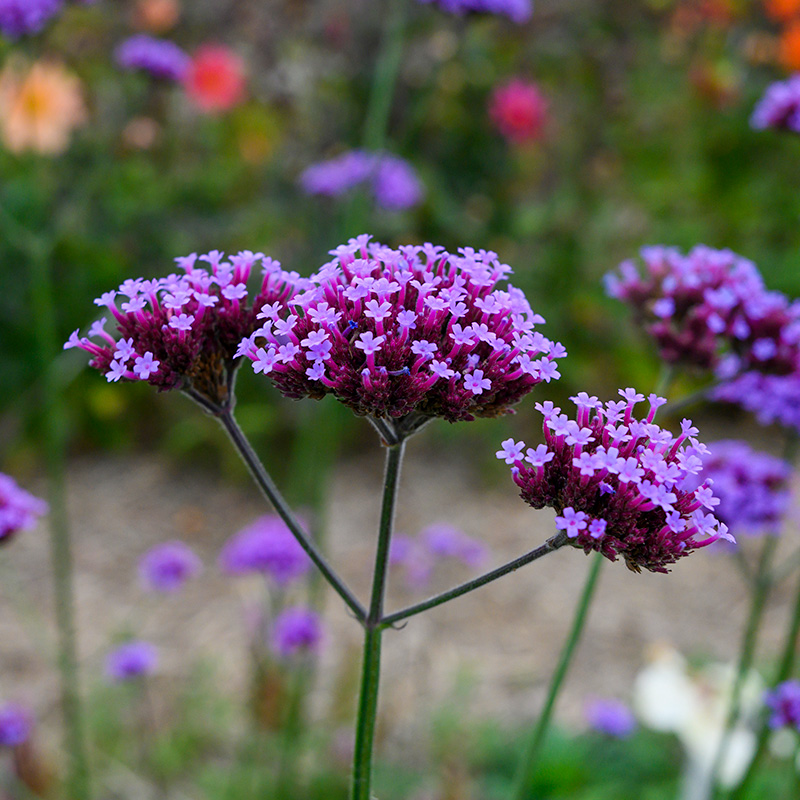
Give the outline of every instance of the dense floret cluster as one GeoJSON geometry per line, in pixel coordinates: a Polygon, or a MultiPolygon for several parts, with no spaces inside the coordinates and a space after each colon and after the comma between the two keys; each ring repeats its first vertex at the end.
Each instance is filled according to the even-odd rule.
{"type": "Polygon", "coordinates": [[[632,570],[668,571],[667,566],[686,555],[721,538],[733,541],[726,527],[711,514],[718,501],[707,481],[689,491],[685,485],[699,474],[707,448],[696,439],[697,431],[688,419],[683,421],[678,437],[654,423],[655,411],[667,401],[651,393],[649,413],[642,421],[634,416],[633,408],[645,398],[633,389],[619,390],[623,400],[604,403],[584,393],[572,398],[578,409],[575,421],[548,402],[535,405],[543,416],[544,443],[535,448],[525,448],[525,443],[506,440],[497,456],[512,466],[512,477],[521,490],[520,495],[533,508],[551,507],[557,511],[556,528],[565,532],[571,544],[588,552],[594,549],[613,561],[621,555],[632,570]]]}
{"type": "Polygon", "coordinates": [[[363,235],[332,251],[333,260],[322,266],[288,302],[265,305],[259,315],[265,324],[241,344],[239,352],[251,359],[255,372],[267,375],[284,395],[291,398],[334,396],[358,414],[397,420],[413,413],[426,418],[437,416],[453,421],[503,414],[539,383],[559,377],[555,361],[566,354],[563,347],[533,330],[544,319],[534,314],[524,294],[514,287],[497,288],[497,283],[511,271],[494,253],[463,248],[454,256],[431,244],[390,249],[363,235]]]}
{"type": "Polygon", "coordinates": [[[159,544],[147,551],[139,561],[139,574],[142,585],[148,589],[163,592],[174,592],[181,588],[187,580],[199,574],[202,570],[202,561],[188,545],[181,541],[175,540],[159,544]]]}
{"type": "Polygon", "coordinates": [[[638,321],[655,340],[661,357],[668,363],[682,363],[715,370],[720,377],[728,378],[748,370],[785,375],[800,367],[800,304],[790,304],[783,294],[766,290],[760,274],[752,262],[728,250],[716,250],[699,245],[684,255],[678,249],[658,246],[644,248],[640,253],[645,268],[642,275],[633,261],[622,262],[619,273],[606,276],[607,293],[631,305],[638,321]]]}
{"type": "Polygon", "coordinates": [[[756,129],[777,128],[800,133],[800,74],[796,74],[783,81],[776,82],[770,85],[756,106],[751,117],[751,126],[756,129]]]}
{"type": "Polygon", "coordinates": [[[150,674],[156,669],[158,662],[158,651],[152,643],[141,640],[132,640],[118,646],[109,653],[106,658],[106,677],[113,682],[122,682],[139,678],[150,674]]]}
{"type": "Polygon", "coordinates": [[[116,326],[117,339],[105,331],[106,317],[93,324],[88,334],[99,342],[72,333],[64,348],[79,347],[92,355],[90,365],[101,371],[109,381],[143,380],[162,390],[190,388],[219,405],[229,402],[229,387],[237,345],[260,325],[257,320],[264,307],[284,304],[293,290],[292,282],[299,280],[296,274],[283,271],[278,263],[260,253],[241,252],[225,260],[223,252],[213,251],[198,257],[195,253],[175,260],[184,272],[153,280],[127,279],[117,290],[105,293],[94,302],[108,309],[116,326]],[[260,264],[263,277],[259,291],[249,304],[247,283],[251,270],[260,264]]]}
{"type": "Polygon", "coordinates": [[[319,616],[313,609],[302,606],[293,606],[282,610],[276,617],[272,625],[271,642],[272,651],[280,658],[287,659],[302,655],[312,654],[318,650],[322,642],[323,636],[323,627],[319,616]]]}
{"type": "Polygon", "coordinates": [[[143,71],[158,79],[180,82],[185,77],[191,61],[187,53],[173,42],[156,38],[145,34],[138,34],[128,38],[116,48],[115,57],[117,64],[123,69],[131,71],[143,71]]]}
{"type": "Polygon", "coordinates": [[[515,22],[521,24],[526,22],[531,18],[533,11],[533,0],[418,0],[424,3],[435,3],[445,12],[461,15],[472,13],[490,14],[506,16],[515,22]]]}
{"type": "Polygon", "coordinates": [[[765,425],[776,423],[800,431],[800,374],[794,373],[787,375],[766,375],[751,371],[738,376],[714,388],[711,393],[711,398],[718,401],[733,403],[754,414],[759,423],[765,425]]]}
{"type": "Polygon", "coordinates": [[[55,15],[59,13],[63,6],[63,0],[0,0],[0,30],[6,36],[13,39],[28,35],[39,33],[55,15]]]}
{"type": "Polygon", "coordinates": [[[47,512],[48,508],[47,503],[20,488],[10,476],[0,473],[0,544],[7,542],[19,531],[33,527],[39,517],[47,512]]]}

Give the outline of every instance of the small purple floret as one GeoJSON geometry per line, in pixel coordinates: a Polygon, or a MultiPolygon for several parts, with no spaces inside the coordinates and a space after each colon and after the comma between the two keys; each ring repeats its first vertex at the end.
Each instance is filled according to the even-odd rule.
{"type": "Polygon", "coordinates": [[[788,680],[778,685],[772,690],[765,693],[764,698],[765,705],[773,712],[768,722],[770,727],[777,728],[788,726],[800,730],[800,681],[794,680],[788,680]]]}
{"type": "Polygon", "coordinates": [[[35,525],[38,518],[47,512],[48,508],[47,503],[20,488],[10,476],[0,473],[0,545],[8,542],[18,531],[31,528],[35,525]]]}
{"type": "Polygon", "coordinates": [[[30,736],[33,726],[33,718],[31,713],[27,708],[15,703],[6,703],[0,707],[0,747],[16,747],[24,743],[30,736]]]}
{"type": "Polygon", "coordinates": [[[587,702],[584,711],[585,718],[590,727],[596,731],[615,738],[627,738],[633,733],[636,727],[636,721],[632,712],[625,704],[618,700],[601,698],[596,698],[587,702]]]}
{"type": "Polygon", "coordinates": [[[157,666],[158,654],[154,645],[148,642],[140,640],[133,640],[117,647],[108,654],[106,660],[106,675],[112,682],[121,682],[145,676],[153,672],[157,666]]]}
{"type": "Polygon", "coordinates": [[[115,52],[115,60],[122,69],[130,71],[143,71],[158,79],[179,82],[184,78],[191,62],[189,55],[173,42],[156,38],[145,34],[137,34],[127,39],[118,46],[115,52]]]}
{"type": "Polygon", "coordinates": [[[190,547],[183,542],[177,540],[162,543],[152,548],[143,555],[139,563],[139,574],[143,586],[148,589],[164,592],[175,592],[190,578],[196,576],[202,569],[202,562],[190,547]]]}
{"type": "Polygon", "coordinates": [[[281,658],[287,659],[299,655],[317,652],[322,641],[323,633],[321,622],[318,614],[309,608],[303,607],[289,607],[280,612],[274,620],[271,641],[273,652],[281,658]]]}

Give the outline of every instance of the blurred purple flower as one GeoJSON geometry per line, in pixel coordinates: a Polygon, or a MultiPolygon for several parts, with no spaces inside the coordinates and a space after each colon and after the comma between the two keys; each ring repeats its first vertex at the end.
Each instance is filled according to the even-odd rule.
{"type": "Polygon", "coordinates": [[[39,33],[46,25],[63,7],[63,0],[0,0],[0,30],[6,36],[13,39],[28,35],[39,33]]]}
{"type": "Polygon", "coordinates": [[[751,126],[756,129],[776,128],[789,130],[800,134],[800,74],[795,74],[785,80],[771,84],[757,104],[751,116],[751,126]]]}
{"type": "Polygon", "coordinates": [[[224,546],[219,556],[219,564],[221,569],[231,575],[242,575],[254,572],[261,572],[271,577],[280,585],[285,585],[305,574],[311,566],[310,560],[284,522],[276,515],[266,515],[259,518],[230,538],[224,546]]]}
{"type": "Polygon", "coordinates": [[[800,431],[800,374],[794,373],[787,375],[766,375],[751,371],[740,375],[718,386],[711,392],[710,397],[718,401],[734,403],[754,414],[758,422],[763,425],[777,424],[800,431]]]}
{"type": "Polygon", "coordinates": [[[28,709],[16,703],[6,703],[0,707],[0,746],[7,747],[15,747],[24,743],[30,736],[33,725],[33,717],[28,709]]]}
{"type": "Polygon", "coordinates": [[[142,556],[139,563],[139,574],[143,585],[149,589],[165,592],[172,592],[178,590],[186,580],[198,574],[202,569],[202,563],[200,559],[189,546],[182,542],[175,540],[162,543],[153,547],[142,556]]]}
{"type": "Polygon", "coordinates": [[[623,702],[613,699],[595,698],[588,701],[584,709],[584,716],[590,727],[599,732],[615,738],[626,738],[632,734],[636,727],[636,723],[633,713],[623,702]]]}
{"type": "Polygon", "coordinates": [[[765,705],[773,712],[768,723],[770,727],[775,728],[790,726],[800,730],[800,681],[794,680],[788,680],[778,685],[772,690],[765,693],[764,698],[765,705]]]}
{"type": "Polygon", "coordinates": [[[418,205],[424,197],[424,188],[415,170],[404,160],[395,156],[385,155],[380,161],[374,177],[373,190],[377,203],[388,210],[404,210],[418,205]]]}
{"type": "Polygon", "coordinates": [[[471,538],[462,531],[446,523],[435,523],[424,529],[420,534],[421,538],[431,555],[446,558],[452,558],[460,561],[471,568],[478,568],[488,559],[489,551],[485,544],[476,539],[471,538]]]}
{"type": "Polygon", "coordinates": [[[312,653],[318,650],[322,640],[323,631],[319,615],[311,609],[304,607],[289,607],[280,612],[274,620],[271,641],[272,648],[275,654],[281,658],[290,658],[301,653],[312,653]]]}
{"type": "Polygon", "coordinates": [[[133,640],[119,646],[108,654],[106,660],[106,675],[111,681],[118,682],[124,681],[147,675],[155,670],[158,660],[158,654],[154,645],[148,642],[140,640],[133,640]]]}
{"type": "Polygon", "coordinates": [[[531,18],[533,11],[533,0],[419,0],[419,2],[438,5],[443,11],[459,15],[470,13],[481,13],[507,16],[513,21],[520,24],[526,22],[531,18]]]}
{"type": "Polygon", "coordinates": [[[19,530],[28,529],[34,526],[38,517],[46,513],[48,509],[47,503],[20,488],[12,478],[0,472],[0,544],[7,543],[19,530]]]}
{"type": "Polygon", "coordinates": [[[118,46],[115,52],[115,58],[117,63],[123,70],[136,71],[140,70],[148,73],[155,78],[178,82],[183,79],[189,67],[191,59],[180,47],[171,41],[159,39],[145,34],[137,34],[128,38],[118,46]]]}

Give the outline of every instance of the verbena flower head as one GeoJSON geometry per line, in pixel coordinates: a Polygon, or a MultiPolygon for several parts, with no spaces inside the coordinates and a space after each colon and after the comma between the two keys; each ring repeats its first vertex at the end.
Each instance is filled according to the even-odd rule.
{"type": "Polygon", "coordinates": [[[714,388],[710,395],[713,400],[734,403],[754,414],[760,424],[767,425],[775,423],[800,431],[800,372],[786,375],[766,375],[751,371],[740,375],[714,388]]]}
{"type": "Polygon", "coordinates": [[[685,255],[675,248],[647,247],[640,251],[645,270],[641,274],[632,260],[620,264],[619,273],[606,276],[606,286],[609,294],[631,306],[638,321],[655,340],[661,358],[670,363],[682,363],[715,370],[720,377],[729,377],[750,369],[766,373],[785,374],[800,368],[800,305],[789,303],[784,295],[766,290],[760,274],[752,262],[728,250],[716,250],[698,245],[685,255]]]}
{"type": "Polygon", "coordinates": [[[584,717],[591,728],[596,731],[615,738],[628,738],[636,728],[636,721],[634,715],[627,705],[618,700],[603,698],[593,698],[587,702],[584,708],[584,717]]]}
{"type": "Polygon", "coordinates": [[[106,659],[106,674],[110,681],[121,682],[145,676],[152,673],[156,668],[158,661],[158,652],[154,645],[148,642],[140,640],[133,640],[119,646],[110,652],[106,659]]]}
{"type": "Polygon", "coordinates": [[[720,504],[714,509],[715,516],[723,522],[735,533],[776,533],[789,507],[791,496],[788,485],[792,467],[785,461],[765,453],[756,451],[743,441],[726,440],[714,442],[709,445],[710,453],[703,457],[703,470],[698,474],[697,483],[709,481],[720,504]]]}
{"type": "Polygon", "coordinates": [[[271,638],[272,651],[279,657],[285,659],[304,654],[311,654],[317,651],[322,643],[323,631],[319,615],[311,609],[299,606],[286,608],[277,615],[274,621],[271,638]]]}
{"type": "Polygon", "coordinates": [[[141,558],[139,564],[139,574],[143,586],[148,589],[164,592],[174,592],[181,588],[186,581],[200,573],[202,566],[201,560],[188,545],[181,541],[176,540],[162,543],[148,550],[141,558]]]}
{"type": "Polygon", "coordinates": [[[13,39],[41,32],[50,20],[62,10],[64,0],[0,0],[0,31],[9,38],[13,39]]]}
{"type": "Polygon", "coordinates": [[[470,13],[492,14],[505,16],[519,24],[527,22],[531,18],[533,11],[533,0],[418,0],[423,3],[436,3],[443,11],[461,16],[470,13]]]}
{"type": "Polygon", "coordinates": [[[25,743],[30,736],[33,726],[33,718],[31,712],[26,708],[16,703],[5,703],[0,708],[0,747],[16,747],[25,743]]]}
{"type": "Polygon", "coordinates": [[[38,518],[47,512],[48,508],[47,503],[20,488],[10,476],[0,473],[0,545],[9,541],[18,531],[31,528],[35,525],[38,518]]]}
{"type": "Polygon", "coordinates": [[[789,680],[777,685],[773,690],[764,693],[764,703],[772,712],[768,723],[771,728],[778,728],[788,726],[800,730],[800,681],[794,680],[789,680]]]}
{"type": "Polygon", "coordinates": [[[158,79],[177,82],[183,79],[189,66],[190,58],[178,45],[170,41],[156,38],[146,34],[137,34],[127,39],[116,48],[115,59],[118,65],[123,69],[131,71],[143,71],[158,79]]]}
{"type": "Polygon", "coordinates": [[[241,103],[245,97],[246,82],[244,61],[233,51],[224,45],[208,44],[199,48],[192,58],[184,77],[184,84],[187,95],[194,105],[202,112],[212,114],[227,111],[241,103]]]}
{"type": "Polygon", "coordinates": [[[283,304],[293,290],[292,281],[299,280],[298,275],[281,271],[279,263],[261,254],[244,251],[225,259],[223,252],[213,251],[198,258],[196,253],[176,260],[183,273],[152,280],[139,278],[126,280],[117,290],[105,293],[94,302],[107,309],[116,328],[116,337],[105,331],[106,316],[92,326],[88,333],[95,341],[73,332],[64,348],[79,347],[93,356],[89,364],[104,374],[108,381],[143,380],[161,390],[190,389],[220,407],[230,402],[230,386],[235,368],[234,360],[239,342],[259,327],[258,318],[266,304],[283,304]],[[260,265],[263,278],[258,291],[250,304],[247,283],[252,269],[260,265]]]}
{"type": "Polygon", "coordinates": [[[464,248],[455,256],[434,245],[402,246],[397,251],[373,242],[365,234],[331,252],[335,256],[312,276],[306,288],[285,305],[263,310],[264,326],[241,344],[240,351],[253,362],[254,371],[266,374],[286,397],[318,399],[330,393],[358,414],[398,421],[413,414],[422,419],[438,416],[454,421],[502,414],[541,382],[559,377],[555,360],[565,355],[564,348],[533,329],[544,320],[533,312],[523,292],[513,287],[497,288],[511,268],[499,262],[495,253],[464,248]]]}
{"type": "Polygon", "coordinates": [[[306,194],[333,197],[338,197],[363,184],[368,184],[378,205],[389,210],[404,210],[419,204],[424,196],[424,188],[414,168],[405,160],[395,155],[357,150],[352,150],[334,158],[310,165],[299,177],[299,182],[306,194]]]}
{"type": "Polygon", "coordinates": [[[489,102],[489,114],[493,123],[504,137],[516,144],[522,144],[542,138],[547,115],[547,101],[538,86],[534,83],[516,78],[494,89],[489,102]]]}
{"type": "Polygon", "coordinates": [[[750,121],[753,128],[758,129],[772,128],[789,130],[800,134],[800,74],[796,74],[783,81],[776,82],[770,85],[754,109],[750,121]]]}
{"type": "Polygon", "coordinates": [[[578,410],[574,421],[549,402],[535,405],[543,416],[544,444],[526,450],[525,443],[507,439],[496,455],[512,466],[512,477],[521,490],[520,495],[533,508],[551,507],[557,511],[556,528],[565,532],[570,544],[587,552],[595,550],[613,561],[621,555],[630,569],[663,572],[678,559],[721,538],[734,539],[712,513],[719,502],[707,481],[691,491],[683,487],[702,470],[702,458],[709,450],[695,438],[698,432],[688,420],[683,420],[678,437],[654,423],[655,411],[667,401],[651,393],[648,413],[642,420],[634,416],[634,407],[645,398],[633,389],[620,390],[621,401],[602,402],[584,393],[572,398],[578,410]]]}
{"type": "Polygon", "coordinates": [[[283,521],[277,515],[264,515],[244,528],[228,540],[219,555],[219,564],[221,569],[231,575],[242,575],[258,572],[267,575],[280,585],[284,586],[306,574],[311,566],[309,558],[283,521]]]}

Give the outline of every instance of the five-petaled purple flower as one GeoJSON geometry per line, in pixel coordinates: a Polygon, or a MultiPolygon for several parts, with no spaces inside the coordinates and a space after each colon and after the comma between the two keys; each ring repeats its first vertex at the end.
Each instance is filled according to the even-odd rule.
{"type": "Polygon", "coordinates": [[[310,569],[311,561],[283,521],[275,515],[266,515],[259,518],[230,538],[221,551],[219,557],[219,566],[227,573],[233,575],[243,575],[255,572],[264,573],[283,586],[304,575],[310,569]]]}
{"type": "Polygon", "coordinates": [[[6,543],[20,530],[31,528],[35,525],[37,518],[46,513],[48,509],[47,504],[42,500],[21,489],[10,476],[0,473],[0,544],[6,543]]]}
{"type": "Polygon", "coordinates": [[[794,680],[788,680],[776,686],[773,690],[765,692],[764,699],[765,704],[772,712],[768,725],[773,728],[788,726],[800,730],[800,681],[794,680]]]}
{"type": "Polygon", "coordinates": [[[584,708],[584,717],[591,728],[598,732],[616,738],[626,738],[632,734],[636,727],[636,721],[633,714],[627,705],[618,700],[605,698],[595,698],[588,700],[584,708]]]}
{"type": "Polygon", "coordinates": [[[771,84],[756,106],[751,117],[751,126],[756,129],[776,128],[789,130],[795,133],[800,133],[800,74],[794,74],[785,80],[771,84]]]}
{"type": "Polygon", "coordinates": [[[526,22],[531,18],[533,11],[533,0],[418,0],[423,3],[433,3],[439,6],[443,11],[461,16],[470,13],[490,14],[506,16],[516,23],[521,24],[526,22]]]}
{"type": "Polygon", "coordinates": [[[145,34],[137,34],[128,38],[118,46],[115,52],[115,60],[122,69],[130,71],[143,71],[158,79],[178,82],[182,81],[191,62],[190,56],[173,42],[156,38],[145,34]]]}
{"type": "Polygon", "coordinates": [[[153,672],[157,666],[158,658],[158,652],[154,645],[149,642],[138,640],[132,640],[117,647],[108,654],[106,660],[106,674],[110,681],[121,682],[145,676],[153,672]]]}
{"type": "Polygon", "coordinates": [[[5,703],[0,708],[0,747],[15,747],[24,743],[30,736],[33,726],[33,718],[31,712],[26,708],[16,703],[5,703]]]}
{"type": "Polygon", "coordinates": [[[511,269],[498,261],[495,253],[464,248],[454,256],[431,244],[390,249],[363,235],[332,251],[333,259],[313,274],[305,290],[295,295],[285,306],[261,313],[265,324],[241,344],[240,351],[253,362],[255,371],[267,375],[284,395],[291,398],[334,396],[358,414],[398,421],[413,414],[422,419],[438,416],[454,421],[504,414],[537,384],[559,377],[555,360],[566,355],[564,348],[533,329],[544,319],[533,312],[522,290],[496,287],[511,269]]]}
{"type": "Polygon", "coordinates": [[[145,553],[139,561],[139,573],[141,581],[145,588],[163,592],[172,592],[176,591],[190,578],[198,574],[202,569],[202,563],[200,559],[188,545],[181,541],[175,540],[156,545],[145,553]]]}
{"type": "Polygon", "coordinates": [[[733,540],[726,527],[711,514],[716,502],[706,482],[691,490],[685,487],[700,471],[707,448],[696,439],[697,431],[688,419],[683,421],[679,437],[653,423],[657,408],[667,401],[651,393],[647,416],[640,420],[633,415],[634,406],[645,398],[633,389],[619,390],[623,400],[603,403],[583,392],[572,398],[577,407],[576,420],[570,419],[550,402],[535,404],[544,418],[543,429],[545,444],[522,452],[525,444],[506,441],[498,456],[507,461],[510,455],[518,455],[510,471],[523,499],[534,508],[552,507],[557,511],[556,527],[565,532],[570,544],[587,552],[597,550],[612,561],[622,555],[630,569],[663,572],[679,558],[720,538],[733,540]]]}
{"type": "Polygon", "coordinates": [[[319,615],[311,609],[299,606],[284,609],[275,617],[272,628],[271,641],[272,650],[278,657],[286,659],[298,655],[312,653],[317,651],[322,641],[323,631],[319,615]]]}

